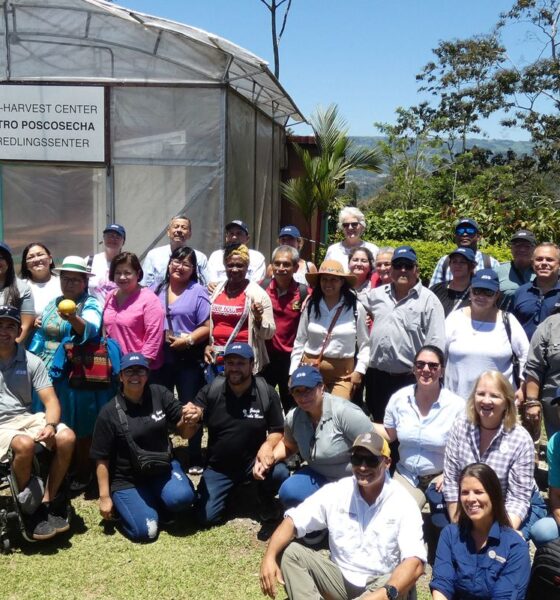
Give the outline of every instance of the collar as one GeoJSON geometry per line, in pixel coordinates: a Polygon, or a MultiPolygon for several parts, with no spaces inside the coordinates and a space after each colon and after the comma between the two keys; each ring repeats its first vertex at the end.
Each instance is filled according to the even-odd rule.
{"type": "MultiPolygon", "coordinates": [[[[288,287],[288,292],[296,291],[299,287],[292,275],[292,279],[288,287]]],[[[276,279],[273,276],[268,287],[268,289],[276,291],[278,287],[276,279]]]]}
{"type": "MultiPolygon", "coordinates": [[[[531,281],[528,285],[528,290],[534,292],[535,292],[539,295],[541,295],[541,291],[537,284],[537,281],[535,276],[535,279],[531,281]]],[[[560,276],[559,278],[554,286],[548,291],[543,295],[551,294],[549,293],[556,291],[560,291],[560,276]]]]}

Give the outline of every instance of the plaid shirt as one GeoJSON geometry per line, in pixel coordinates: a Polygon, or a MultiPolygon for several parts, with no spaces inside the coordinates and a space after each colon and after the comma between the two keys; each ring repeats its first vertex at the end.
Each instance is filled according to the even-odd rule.
{"type": "Polygon", "coordinates": [[[462,415],[455,422],[448,437],[444,461],[444,495],[446,502],[458,502],[459,477],[463,468],[472,463],[481,462],[487,464],[496,472],[504,494],[507,513],[517,515],[522,521],[527,515],[533,490],[536,486],[533,478],[534,466],[534,449],[531,437],[523,427],[518,425],[508,432],[501,426],[485,453],[480,456],[480,431],[478,426],[467,421],[462,415]]]}

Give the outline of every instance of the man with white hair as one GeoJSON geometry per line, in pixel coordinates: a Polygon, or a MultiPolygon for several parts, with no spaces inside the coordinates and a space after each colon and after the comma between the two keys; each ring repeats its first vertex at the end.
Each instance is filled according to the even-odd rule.
{"type": "Polygon", "coordinates": [[[350,253],[355,247],[365,247],[370,250],[375,260],[379,250],[378,246],[372,243],[364,241],[361,238],[366,228],[366,224],[364,214],[358,209],[354,207],[345,207],[339,212],[338,223],[338,228],[344,233],[345,239],[341,242],[336,243],[329,246],[326,253],[325,260],[335,260],[339,262],[348,270],[348,261],[350,253]]]}

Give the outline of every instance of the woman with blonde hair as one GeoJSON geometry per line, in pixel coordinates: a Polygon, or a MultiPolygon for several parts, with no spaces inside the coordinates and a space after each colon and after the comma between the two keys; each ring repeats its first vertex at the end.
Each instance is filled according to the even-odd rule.
{"type": "Polygon", "coordinates": [[[477,379],[467,402],[465,417],[460,417],[455,421],[448,438],[444,461],[444,495],[450,519],[456,523],[460,473],[466,465],[476,462],[484,463],[492,467],[498,477],[505,499],[506,510],[513,528],[519,530],[527,538],[529,530],[535,521],[546,515],[546,506],[539,492],[533,477],[534,465],[534,451],[532,439],[526,430],[519,424],[513,387],[500,371],[485,371],[477,379]]]}

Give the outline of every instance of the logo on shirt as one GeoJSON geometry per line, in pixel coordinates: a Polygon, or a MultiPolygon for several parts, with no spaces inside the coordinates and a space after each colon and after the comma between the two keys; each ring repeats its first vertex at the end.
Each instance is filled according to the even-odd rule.
{"type": "Polygon", "coordinates": [[[159,410],[157,411],[151,415],[151,418],[156,422],[158,422],[164,419],[165,419],[165,415],[163,411],[161,410],[159,410]]]}
{"type": "Polygon", "coordinates": [[[245,409],[242,410],[243,418],[252,419],[263,419],[263,416],[260,409],[258,408],[250,408],[249,410],[245,409]]]}
{"type": "Polygon", "coordinates": [[[495,560],[501,563],[502,564],[506,563],[506,558],[498,555],[496,553],[494,550],[490,550],[487,554],[490,559],[495,560]]]}

